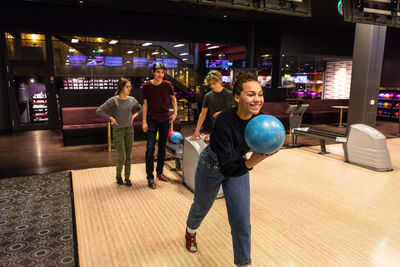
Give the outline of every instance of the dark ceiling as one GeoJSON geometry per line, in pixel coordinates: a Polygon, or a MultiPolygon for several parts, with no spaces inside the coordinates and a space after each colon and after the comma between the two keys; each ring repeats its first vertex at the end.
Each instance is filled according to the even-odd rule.
{"type": "Polygon", "coordinates": [[[350,23],[344,22],[343,17],[338,13],[337,8],[338,0],[310,0],[312,17],[301,17],[282,15],[246,10],[232,9],[195,4],[184,2],[180,2],[165,0],[85,0],[81,1],[77,0],[30,0],[25,2],[36,3],[34,2],[50,3],[56,5],[72,5],[86,7],[97,7],[113,9],[131,10],[136,12],[158,14],[188,17],[197,17],[222,20],[227,21],[255,21],[259,23],[274,24],[281,24],[285,25],[298,24],[328,26],[343,28],[348,28],[355,27],[350,23]]]}

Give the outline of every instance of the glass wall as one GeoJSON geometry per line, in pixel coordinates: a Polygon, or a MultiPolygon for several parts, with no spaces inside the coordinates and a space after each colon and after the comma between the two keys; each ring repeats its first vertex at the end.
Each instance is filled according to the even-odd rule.
{"type": "Polygon", "coordinates": [[[47,125],[49,120],[48,93],[46,83],[48,75],[48,69],[46,63],[47,56],[46,53],[46,46],[45,35],[41,34],[33,34],[29,33],[15,34],[6,33],[7,57],[10,77],[12,90],[11,102],[13,122],[14,128],[22,128],[32,126],[40,126],[47,125]]]}

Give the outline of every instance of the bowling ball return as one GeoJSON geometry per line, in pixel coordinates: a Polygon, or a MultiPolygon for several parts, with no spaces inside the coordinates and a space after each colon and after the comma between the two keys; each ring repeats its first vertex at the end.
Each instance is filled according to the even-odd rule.
{"type": "Polygon", "coordinates": [[[320,139],[320,144],[321,152],[318,154],[327,154],[325,143],[326,140],[330,140],[342,144],[344,150],[345,162],[347,162],[359,166],[381,172],[393,170],[392,167],[390,155],[386,143],[386,137],[380,132],[374,128],[364,124],[354,124],[350,125],[346,135],[312,129],[308,127],[298,128],[294,128],[292,131],[292,142],[297,143],[297,135],[303,135],[315,138],[320,139]]]}

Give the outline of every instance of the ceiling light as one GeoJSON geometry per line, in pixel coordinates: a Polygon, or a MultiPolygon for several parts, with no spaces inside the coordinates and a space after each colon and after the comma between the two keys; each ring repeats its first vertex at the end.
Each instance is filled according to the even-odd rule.
{"type": "Polygon", "coordinates": [[[70,47],[69,52],[74,52],[76,50],[72,48],[71,49],[70,47]]]}
{"type": "Polygon", "coordinates": [[[118,43],[118,40],[112,40],[108,43],[111,44],[113,44],[111,45],[118,43]]]}
{"type": "Polygon", "coordinates": [[[79,39],[73,38],[72,40],[71,38],[71,43],[78,43],[79,41],[79,39]]]}
{"type": "Polygon", "coordinates": [[[155,55],[160,53],[156,51],[157,52],[153,52],[152,55],[155,55]]]}
{"type": "Polygon", "coordinates": [[[143,43],[142,46],[149,46],[153,43],[147,42],[145,43],[143,43]]]}
{"type": "Polygon", "coordinates": [[[227,15],[223,15],[224,18],[227,18],[227,15]]]}
{"type": "Polygon", "coordinates": [[[182,61],[187,61],[188,59],[187,58],[183,58],[182,61]]]}
{"type": "Polygon", "coordinates": [[[211,45],[211,43],[206,43],[208,44],[204,44],[207,46],[211,45]]]}
{"type": "Polygon", "coordinates": [[[82,4],[85,2],[81,0],[78,2],[81,4],[82,4]]]}
{"type": "Polygon", "coordinates": [[[206,49],[215,49],[220,47],[217,45],[215,46],[211,46],[206,49]]]}
{"type": "Polygon", "coordinates": [[[178,55],[183,56],[190,54],[186,52],[185,53],[181,53],[178,55]]]}
{"type": "Polygon", "coordinates": [[[177,44],[172,47],[177,47],[175,48],[180,47],[184,46],[184,44],[183,44],[177,44]]]}
{"type": "Polygon", "coordinates": [[[132,54],[134,52],[131,50],[126,52],[128,53],[126,54],[132,54]]]}
{"type": "Polygon", "coordinates": [[[209,53],[204,56],[211,56],[213,54],[209,53]]]}

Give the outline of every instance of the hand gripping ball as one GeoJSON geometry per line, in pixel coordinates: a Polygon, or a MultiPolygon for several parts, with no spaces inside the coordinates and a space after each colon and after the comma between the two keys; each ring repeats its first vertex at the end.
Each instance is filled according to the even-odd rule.
{"type": "Polygon", "coordinates": [[[285,130],[283,125],[278,119],[273,116],[269,115],[259,115],[250,120],[245,129],[244,135],[247,145],[255,152],[261,154],[270,154],[276,151],[283,145],[285,137],[285,130]]]}

